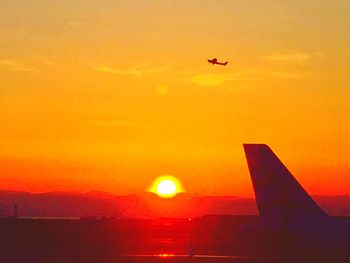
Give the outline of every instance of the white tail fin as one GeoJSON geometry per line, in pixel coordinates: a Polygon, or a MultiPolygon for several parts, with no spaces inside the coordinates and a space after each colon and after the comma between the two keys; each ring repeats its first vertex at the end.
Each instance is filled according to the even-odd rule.
{"type": "Polygon", "coordinates": [[[244,148],[258,207],[259,213],[263,221],[267,222],[281,224],[288,223],[291,219],[303,220],[307,218],[323,217],[327,216],[318,206],[302,187],[288,170],[268,146],[264,144],[243,144],[244,148]]]}

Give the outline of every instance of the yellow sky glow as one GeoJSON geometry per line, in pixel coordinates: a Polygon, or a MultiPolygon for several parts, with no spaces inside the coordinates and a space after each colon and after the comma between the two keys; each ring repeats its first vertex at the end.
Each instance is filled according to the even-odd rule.
{"type": "Polygon", "coordinates": [[[121,194],[138,193],[144,191],[156,176],[167,173],[172,174],[181,180],[188,193],[251,196],[252,192],[241,144],[245,142],[259,142],[269,144],[310,192],[324,194],[350,194],[350,156],[348,151],[350,144],[350,80],[350,26],[348,17],[350,6],[349,1],[268,1],[160,1],[79,1],[5,1],[0,2],[0,124],[0,173],[2,180],[2,189],[25,190],[35,192],[58,190],[88,191],[97,190],[121,194]],[[206,59],[215,57],[230,63],[225,67],[208,65],[206,59]]]}

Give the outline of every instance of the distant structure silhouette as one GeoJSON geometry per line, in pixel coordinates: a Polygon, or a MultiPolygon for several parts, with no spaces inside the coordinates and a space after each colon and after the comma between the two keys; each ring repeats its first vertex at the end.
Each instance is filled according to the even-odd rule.
{"type": "Polygon", "coordinates": [[[18,206],[16,203],[14,206],[14,213],[13,217],[16,218],[18,218],[18,206]]]}
{"type": "Polygon", "coordinates": [[[193,236],[192,231],[193,231],[192,228],[192,218],[187,219],[189,220],[189,242],[188,255],[189,257],[193,257],[193,239],[192,234],[193,236]]]}

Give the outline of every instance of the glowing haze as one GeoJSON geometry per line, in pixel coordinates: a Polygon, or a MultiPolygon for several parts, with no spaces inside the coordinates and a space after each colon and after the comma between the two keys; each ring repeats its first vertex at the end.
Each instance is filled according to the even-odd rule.
{"type": "Polygon", "coordinates": [[[310,192],[316,194],[350,194],[350,88],[350,36],[350,1],[229,1],[102,1],[88,0],[63,1],[33,0],[23,1],[5,0],[0,2],[0,124],[0,172],[2,189],[40,192],[57,190],[68,191],[106,191],[118,194],[142,193],[160,174],[172,174],[181,180],[188,193],[199,194],[252,196],[252,192],[241,144],[245,142],[268,143],[310,192]],[[225,67],[208,65],[207,59],[215,57],[230,64],[225,67]]]}

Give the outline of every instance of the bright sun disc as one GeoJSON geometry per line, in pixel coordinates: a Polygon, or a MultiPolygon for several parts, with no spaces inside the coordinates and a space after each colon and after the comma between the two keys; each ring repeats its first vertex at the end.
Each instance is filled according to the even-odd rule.
{"type": "Polygon", "coordinates": [[[155,180],[149,191],[154,193],[163,198],[170,198],[181,192],[183,192],[183,189],[179,180],[176,178],[172,176],[161,176],[155,180]]]}
{"type": "Polygon", "coordinates": [[[169,180],[164,180],[160,182],[157,187],[157,192],[162,195],[174,195],[172,194],[176,193],[176,186],[173,181],[169,180]]]}

